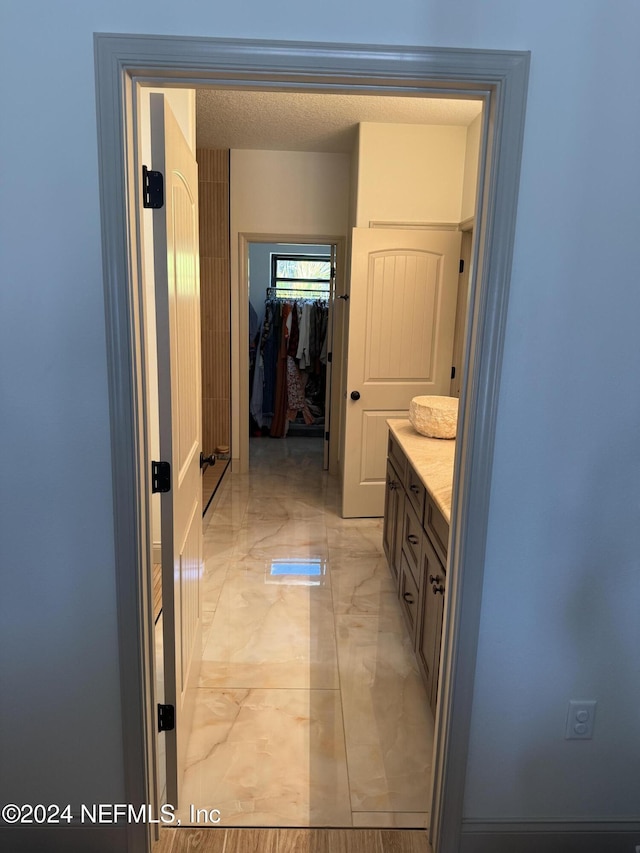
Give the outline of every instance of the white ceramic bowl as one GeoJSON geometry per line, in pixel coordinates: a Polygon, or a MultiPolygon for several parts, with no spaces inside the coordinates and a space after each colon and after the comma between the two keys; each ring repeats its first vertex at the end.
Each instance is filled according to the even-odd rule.
{"type": "Polygon", "coordinates": [[[425,436],[444,439],[452,439],[456,437],[459,398],[443,396],[417,396],[410,401],[409,420],[416,431],[425,436]]]}

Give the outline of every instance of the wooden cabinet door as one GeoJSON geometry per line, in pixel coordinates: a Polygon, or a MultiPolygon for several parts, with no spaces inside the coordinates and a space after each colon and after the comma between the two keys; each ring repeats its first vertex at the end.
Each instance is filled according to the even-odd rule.
{"type": "Polygon", "coordinates": [[[419,620],[420,603],[419,598],[419,590],[408,564],[404,550],[401,555],[399,582],[399,595],[402,608],[407,623],[409,635],[411,639],[413,648],[415,648],[416,637],[419,620]]]}
{"type": "Polygon", "coordinates": [[[443,612],[443,603],[446,580],[446,575],[441,563],[428,537],[424,536],[422,546],[422,603],[417,646],[418,657],[425,679],[427,694],[433,712],[435,713],[439,667],[443,612]]]}
{"type": "Polygon", "coordinates": [[[398,537],[398,528],[402,521],[402,484],[392,464],[387,462],[385,501],[383,533],[383,545],[385,554],[394,579],[398,580],[398,566],[396,545],[398,537]]]}

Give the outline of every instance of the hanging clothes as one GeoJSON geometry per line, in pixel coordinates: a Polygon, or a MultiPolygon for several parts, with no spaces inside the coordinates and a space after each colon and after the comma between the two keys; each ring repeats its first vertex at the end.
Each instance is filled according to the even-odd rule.
{"type": "Polygon", "coordinates": [[[289,333],[288,322],[290,318],[292,307],[289,303],[283,303],[280,318],[281,322],[280,341],[277,360],[276,375],[274,410],[270,433],[272,437],[282,437],[286,435],[288,425],[287,374],[288,341],[289,333]]]}
{"type": "Polygon", "coordinates": [[[261,327],[255,338],[254,356],[252,362],[250,412],[256,426],[263,431],[268,428],[271,437],[283,437],[287,434],[289,421],[308,426],[324,424],[328,314],[328,302],[324,299],[309,299],[283,300],[279,298],[267,298],[261,327]]]}
{"type": "Polygon", "coordinates": [[[296,355],[300,369],[305,370],[311,366],[311,361],[309,353],[310,321],[312,305],[308,302],[303,302],[299,309],[300,313],[299,318],[299,341],[296,355]]]}
{"type": "Polygon", "coordinates": [[[276,306],[268,302],[265,307],[265,318],[263,324],[263,332],[261,340],[261,349],[263,357],[263,375],[262,404],[263,422],[269,425],[273,416],[275,405],[275,382],[277,371],[277,363],[280,322],[280,306],[276,306]]]}
{"type": "Polygon", "coordinates": [[[289,421],[294,421],[299,412],[301,411],[305,424],[313,424],[314,420],[306,400],[304,389],[306,385],[307,375],[300,370],[292,356],[287,355],[287,402],[288,406],[287,417],[289,421]]]}

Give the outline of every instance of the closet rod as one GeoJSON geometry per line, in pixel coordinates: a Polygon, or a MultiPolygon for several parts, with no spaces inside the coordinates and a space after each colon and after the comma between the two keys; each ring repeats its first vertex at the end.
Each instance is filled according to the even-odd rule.
{"type": "Polygon", "coordinates": [[[328,300],[330,293],[325,290],[307,290],[303,291],[298,288],[292,287],[293,288],[279,287],[267,287],[266,289],[267,297],[277,296],[280,293],[297,292],[295,293],[303,294],[297,298],[317,298],[322,297],[328,300]]]}

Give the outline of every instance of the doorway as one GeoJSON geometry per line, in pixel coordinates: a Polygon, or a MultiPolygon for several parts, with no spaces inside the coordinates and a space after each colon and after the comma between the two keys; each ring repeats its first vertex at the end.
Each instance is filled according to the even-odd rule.
{"type": "MultiPolygon", "coordinates": [[[[206,526],[204,590],[205,636],[194,728],[190,732],[181,799],[205,809],[220,806],[227,822],[244,825],[426,826],[433,744],[433,722],[382,549],[382,500],[363,511],[352,504],[347,514],[334,484],[318,476],[322,455],[288,432],[306,402],[310,421],[313,391],[292,412],[290,389],[273,375],[277,361],[297,370],[310,366],[325,386],[332,359],[328,299],[325,328],[306,359],[304,347],[290,348],[303,316],[279,313],[286,308],[298,309],[299,295],[334,296],[335,244],[313,244],[311,236],[286,244],[280,235],[253,239],[245,234],[242,241],[239,296],[248,334],[251,427],[248,477],[232,471],[231,486],[206,526]],[[293,740],[282,767],[276,750],[257,755],[245,721],[267,741],[286,716],[291,689],[296,690],[296,729],[309,748],[301,751],[293,740]],[[236,767],[259,766],[268,774],[238,786],[236,767]],[[332,784],[327,787],[322,751],[331,755],[332,784]],[[274,417],[274,401],[290,400],[279,420],[274,417]],[[314,739],[315,727],[327,734],[314,739]]],[[[366,405],[365,417],[377,419],[386,434],[386,418],[402,415],[412,394],[442,392],[448,383],[459,242],[458,223],[415,222],[407,229],[412,213],[443,218],[450,209],[461,219],[460,193],[467,162],[478,162],[478,146],[468,153],[466,125],[432,128],[428,101],[422,125],[393,127],[371,123],[355,142],[375,162],[350,176],[357,193],[364,198],[374,185],[381,200],[360,206],[381,222],[394,204],[399,221],[349,230],[352,264],[346,287],[352,320],[368,318],[378,344],[359,384],[366,405]],[[383,194],[384,163],[399,156],[389,143],[395,141],[415,182],[424,181],[421,166],[426,149],[415,144],[417,136],[433,159],[444,158],[443,140],[456,145],[456,154],[439,165],[453,181],[426,207],[417,207],[415,186],[405,187],[403,200],[391,187],[383,194]],[[388,259],[381,277],[392,298],[364,305],[370,255],[388,259]],[[371,374],[379,387],[382,375],[391,380],[378,389],[377,405],[372,399],[371,374]],[[381,132],[385,143],[383,156],[378,155],[381,132]]],[[[317,188],[300,161],[317,163],[317,153],[293,156],[285,150],[261,159],[262,179],[251,170],[252,210],[275,162],[298,165],[296,187],[286,187],[284,208],[293,203],[294,189],[312,222],[317,188]]],[[[385,436],[381,446],[369,448],[368,469],[386,458],[385,436]]],[[[481,123],[480,106],[463,102],[463,118],[481,123]]],[[[202,164],[229,151],[198,149],[202,164]]],[[[230,197],[247,177],[232,168],[230,197]]],[[[262,219],[263,227],[278,227],[278,211],[262,219]]],[[[358,439],[351,436],[349,454],[358,460],[358,439]]],[[[340,95],[323,97],[337,107],[340,95]]],[[[331,177],[325,157],[324,179],[331,177]]],[[[468,191],[473,205],[475,182],[468,191]]],[[[189,816],[179,808],[183,825],[189,816]]],[[[252,158],[244,152],[245,169],[252,158]]]]}
{"type": "MultiPolygon", "coordinates": [[[[125,128],[125,114],[130,110],[136,81],[153,78],[166,84],[185,78],[235,80],[244,85],[282,85],[283,75],[301,87],[318,84],[350,91],[364,85],[385,92],[472,94],[485,100],[488,117],[483,134],[483,161],[488,168],[480,184],[481,231],[475,253],[476,292],[470,308],[471,323],[466,346],[468,372],[462,397],[466,397],[454,486],[452,582],[447,608],[452,613],[451,628],[445,637],[443,675],[437,737],[432,837],[436,850],[456,848],[460,833],[462,799],[479,609],[496,404],[513,237],[529,55],[521,53],[390,48],[360,48],[352,46],[272,46],[264,42],[251,43],[130,36],[96,36],[101,188],[113,443],[118,593],[121,648],[125,773],[129,802],[147,802],[150,795],[150,755],[145,738],[128,737],[142,725],[152,733],[154,713],[143,673],[149,666],[149,644],[144,630],[148,564],[146,500],[138,485],[147,479],[144,418],[134,404],[141,360],[135,317],[140,308],[136,300],[136,240],[129,241],[124,211],[136,209],[136,171],[123,181],[126,170],[133,167],[131,112],[125,128]]],[[[130,837],[148,844],[148,829],[133,826],[130,837]]]]}
{"type": "MultiPolygon", "coordinates": [[[[336,244],[314,243],[309,241],[287,242],[274,238],[274,242],[252,241],[247,244],[249,355],[249,433],[251,438],[306,438],[323,450],[323,468],[328,469],[331,408],[331,386],[333,303],[335,296],[336,244]],[[279,365],[279,349],[283,353],[279,365]],[[276,413],[277,403],[282,410],[276,413]]],[[[268,453],[268,446],[261,451],[268,453]]]]}

